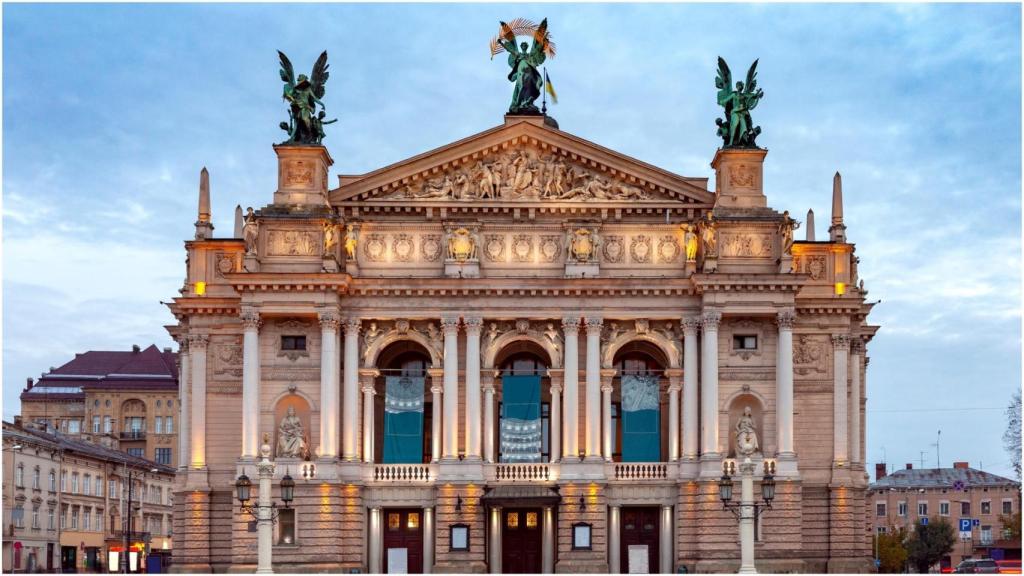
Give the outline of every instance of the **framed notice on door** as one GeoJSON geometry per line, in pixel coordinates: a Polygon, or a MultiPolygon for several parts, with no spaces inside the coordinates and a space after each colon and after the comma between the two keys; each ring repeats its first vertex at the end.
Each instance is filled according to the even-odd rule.
{"type": "Polygon", "coordinates": [[[573,525],[573,534],[572,549],[576,550],[580,549],[587,550],[592,549],[592,543],[591,539],[592,533],[592,525],[587,523],[578,523],[573,525]]]}
{"type": "Polygon", "coordinates": [[[465,524],[458,524],[450,526],[450,551],[469,551],[469,526],[465,524]]]}
{"type": "Polygon", "coordinates": [[[649,573],[648,552],[648,545],[630,545],[628,548],[628,573],[632,574],[634,573],[645,574],[649,573]]]}
{"type": "Polygon", "coordinates": [[[408,548],[389,548],[387,551],[388,566],[387,573],[392,574],[408,574],[408,548]]]}

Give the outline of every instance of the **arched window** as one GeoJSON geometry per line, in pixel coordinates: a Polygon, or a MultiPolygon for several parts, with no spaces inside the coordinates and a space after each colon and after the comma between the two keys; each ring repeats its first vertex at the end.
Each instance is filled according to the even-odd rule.
{"type": "MultiPolygon", "coordinates": [[[[496,431],[498,462],[521,463],[546,462],[550,460],[550,386],[547,374],[548,366],[537,351],[520,346],[521,350],[511,353],[500,365],[499,427],[496,431]]],[[[520,342],[521,345],[529,346],[533,343],[520,342]]]]}
{"type": "Polygon", "coordinates": [[[624,462],[651,462],[664,461],[667,451],[667,424],[666,383],[662,377],[663,365],[649,343],[635,342],[626,345],[615,357],[616,381],[613,385],[612,412],[613,425],[612,430],[613,460],[624,462]]]}
{"type": "Polygon", "coordinates": [[[410,341],[400,341],[389,346],[377,357],[381,375],[376,379],[374,462],[416,464],[430,462],[432,454],[432,396],[429,391],[431,383],[427,369],[430,364],[430,354],[418,344],[410,341]]]}

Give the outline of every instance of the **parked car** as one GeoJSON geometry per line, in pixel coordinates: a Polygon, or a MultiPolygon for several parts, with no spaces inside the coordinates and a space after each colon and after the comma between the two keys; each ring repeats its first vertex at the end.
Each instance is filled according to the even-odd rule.
{"type": "Polygon", "coordinates": [[[998,568],[998,572],[1002,574],[1022,574],[1022,567],[1021,560],[997,560],[996,564],[998,568]]]}
{"type": "Polygon", "coordinates": [[[955,573],[999,573],[999,569],[995,560],[987,559],[968,559],[961,562],[956,568],[955,573]]]}

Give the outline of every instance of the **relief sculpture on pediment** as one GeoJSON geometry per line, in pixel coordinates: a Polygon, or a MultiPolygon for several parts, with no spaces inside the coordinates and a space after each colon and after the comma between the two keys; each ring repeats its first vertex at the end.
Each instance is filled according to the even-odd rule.
{"type": "Polygon", "coordinates": [[[308,256],[319,255],[321,243],[321,235],[317,232],[301,230],[274,230],[269,232],[268,239],[269,255],[274,256],[282,255],[289,256],[308,256]]]}
{"type": "Polygon", "coordinates": [[[722,256],[731,257],[769,257],[772,251],[771,240],[771,235],[767,234],[753,233],[727,233],[723,232],[721,235],[721,252],[722,256]]]}
{"type": "Polygon", "coordinates": [[[505,200],[537,200],[584,201],[599,200],[614,201],[651,199],[651,195],[639,186],[603,176],[593,169],[551,154],[541,154],[537,149],[528,148],[504,152],[479,160],[465,167],[457,168],[415,184],[407,184],[380,198],[388,200],[423,199],[476,200],[488,199],[505,200]]]}

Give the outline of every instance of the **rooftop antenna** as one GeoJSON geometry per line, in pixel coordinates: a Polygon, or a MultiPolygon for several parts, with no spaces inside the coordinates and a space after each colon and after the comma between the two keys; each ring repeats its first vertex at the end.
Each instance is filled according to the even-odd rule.
{"type": "Polygon", "coordinates": [[[924,469],[925,467],[924,459],[925,453],[927,451],[920,451],[921,468],[924,469]]]}
{"type": "Polygon", "coordinates": [[[544,79],[545,87],[541,90],[542,94],[542,115],[546,116],[546,101],[547,85],[546,87],[547,80],[546,67],[547,66],[543,67],[544,79]]]}
{"type": "Polygon", "coordinates": [[[937,439],[936,443],[930,444],[936,448],[936,467],[941,469],[940,448],[941,434],[941,430],[938,430],[937,435],[937,439]]]}

